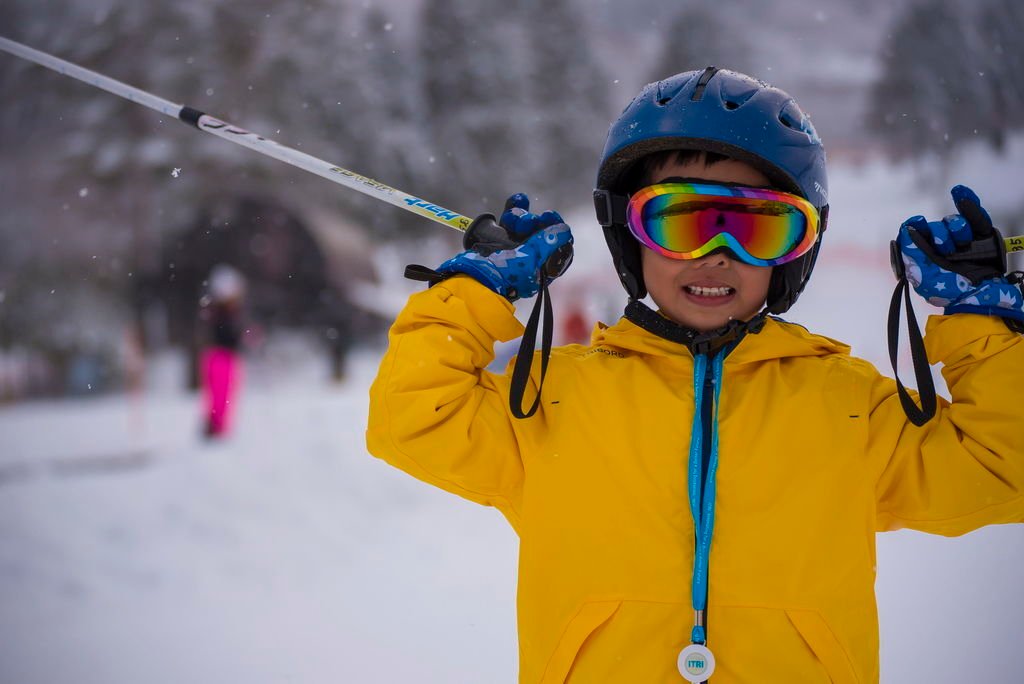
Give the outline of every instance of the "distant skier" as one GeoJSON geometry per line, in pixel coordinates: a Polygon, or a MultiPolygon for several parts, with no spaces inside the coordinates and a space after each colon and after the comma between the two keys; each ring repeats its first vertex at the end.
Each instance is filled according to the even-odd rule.
{"type": "Polygon", "coordinates": [[[200,362],[204,404],[204,433],[206,437],[212,438],[224,435],[229,431],[243,372],[240,350],[243,333],[242,308],[245,291],[245,280],[241,273],[229,265],[221,264],[212,269],[208,282],[208,294],[204,298],[200,316],[204,324],[206,339],[200,362]]]}
{"type": "Polygon", "coordinates": [[[524,195],[511,196],[497,225],[480,216],[468,230],[464,250],[431,273],[432,287],[411,297],[390,331],[390,343],[371,391],[367,440],[369,451],[428,483],[501,511],[520,536],[518,603],[520,682],[547,683],[784,682],[879,682],[879,635],[874,590],[876,532],[906,528],[955,537],[987,524],[1024,522],[1024,403],[1024,299],[1000,252],[1001,237],[973,192],[959,185],[952,192],[957,214],[935,222],[916,215],[900,225],[892,253],[900,281],[945,310],[927,322],[926,356],[941,364],[952,398],[918,410],[901,386],[839,343],[776,317],[793,306],[809,279],[828,219],[825,149],[809,120],[787,93],[739,73],[709,67],[648,85],[612,124],[598,170],[594,204],[629,304],[618,323],[597,326],[588,345],[556,348],[527,375],[488,373],[495,343],[523,335],[511,301],[534,295],[561,270],[547,263],[573,241],[569,229],[555,211],[534,216],[524,195]],[[533,417],[518,421],[525,398],[541,397],[533,417]],[[659,311],[641,303],[648,293],[659,311]]]}

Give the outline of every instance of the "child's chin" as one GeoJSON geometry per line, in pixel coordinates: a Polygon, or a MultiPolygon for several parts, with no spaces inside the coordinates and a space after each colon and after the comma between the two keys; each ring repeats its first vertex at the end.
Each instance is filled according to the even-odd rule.
{"type": "Polygon", "coordinates": [[[690,312],[676,311],[663,311],[668,317],[676,323],[684,327],[693,329],[702,333],[715,331],[725,326],[733,318],[725,314],[719,315],[696,315],[690,312]]]}

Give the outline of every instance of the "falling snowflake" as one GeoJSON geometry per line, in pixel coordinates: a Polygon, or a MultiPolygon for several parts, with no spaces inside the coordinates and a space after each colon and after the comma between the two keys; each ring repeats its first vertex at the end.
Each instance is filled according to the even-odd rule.
{"type": "Polygon", "coordinates": [[[179,177],[181,173],[181,169],[176,167],[171,172],[172,177],[177,178],[179,177]]]}
{"type": "Polygon", "coordinates": [[[83,187],[79,189],[78,194],[80,198],[85,198],[88,194],[89,190],[85,187],[83,187]]]}

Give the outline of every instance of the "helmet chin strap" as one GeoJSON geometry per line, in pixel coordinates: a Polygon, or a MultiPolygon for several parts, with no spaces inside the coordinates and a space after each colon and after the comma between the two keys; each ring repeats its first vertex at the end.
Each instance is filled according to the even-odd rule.
{"type": "Polygon", "coordinates": [[[767,307],[747,321],[731,320],[725,325],[712,331],[702,332],[679,324],[656,312],[639,300],[631,299],[625,309],[625,317],[636,325],[661,338],[684,345],[695,355],[711,353],[732,342],[737,342],[748,334],[757,334],[762,330],[769,312],[767,307]]]}

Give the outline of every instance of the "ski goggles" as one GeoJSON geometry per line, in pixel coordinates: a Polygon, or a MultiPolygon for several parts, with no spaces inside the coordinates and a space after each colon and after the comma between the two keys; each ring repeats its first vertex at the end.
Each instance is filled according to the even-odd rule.
{"type": "Polygon", "coordinates": [[[645,246],[666,257],[676,259],[696,259],[721,248],[729,248],[742,262],[759,266],[772,266],[790,262],[807,253],[814,245],[819,233],[819,213],[811,203],[796,195],[768,189],[697,182],[667,182],[646,187],[633,194],[627,205],[627,225],[634,237],[645,246]]]}

